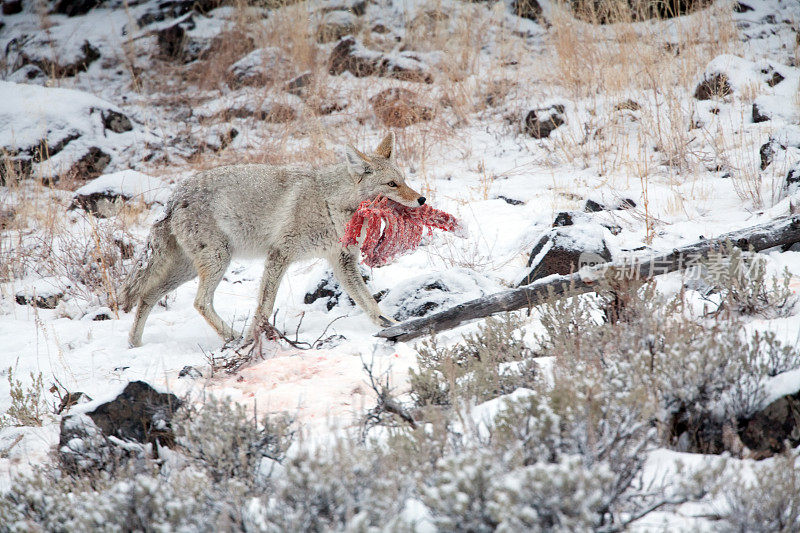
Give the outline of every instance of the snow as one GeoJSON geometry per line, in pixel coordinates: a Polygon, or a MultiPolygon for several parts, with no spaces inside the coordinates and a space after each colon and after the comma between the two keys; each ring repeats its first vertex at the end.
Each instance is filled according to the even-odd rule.
{"type": "Polygon", "coordinates": [[[134,170],[128,169],[103,175],[87,183],[75,191],[75,196],[86,196],[94,194],[100,194],[115,197],[119,196],[128,199],[140,200],[149,206],[156,203],[164,205],[172,191],[167,184],[156,178],[134,170]]]}

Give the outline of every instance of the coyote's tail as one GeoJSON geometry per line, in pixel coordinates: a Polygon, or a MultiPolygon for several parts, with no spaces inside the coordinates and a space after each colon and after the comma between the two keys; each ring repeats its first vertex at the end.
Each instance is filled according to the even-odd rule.
{"type": "Polygon", "coordinates": [[[165,213],[153,226],[150,232],[145,250],[141,253],[132,269],[125,280],[119,294],[119,305],[124,312],[129,312],[137,303],[139,298],[144,292],[154,266],[158,259],[157,255],[165,253],[163,248],[169,237],[170,231],[168,222],[171,215],[171,206],[168,206],[165,213]]]}

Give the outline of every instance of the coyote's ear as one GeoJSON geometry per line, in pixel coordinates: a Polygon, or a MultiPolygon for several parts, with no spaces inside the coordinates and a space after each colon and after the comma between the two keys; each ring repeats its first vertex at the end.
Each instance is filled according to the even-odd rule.
{"type": "Polygon", "coordinates": [[[354,177],[358,177],[359,181],[363,175],[372,171],[372,167],[370,163],[369,157],[364,154],[351,145],[347,145],[345,149],[348,168],[350,172],[354,177]]]}
{"type": "Polygon", "coordinates": [[[375,152],[378,156],[388,159],[394,160],[395,156],[395,135],[393,131],[390,131],[384,138],[381,142],[377,148],[375,152]]]}

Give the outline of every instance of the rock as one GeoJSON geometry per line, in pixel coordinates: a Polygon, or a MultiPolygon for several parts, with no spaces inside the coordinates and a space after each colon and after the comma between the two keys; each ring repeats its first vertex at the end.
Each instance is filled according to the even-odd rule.
{"type": "Polygon", "coordinates": [[[228,68],[228,84],[233,88],[238,88],[244,86],[263,86],[288,76],[292,68],[291,62],[280,48],[274,47],[266,47],[253,50],[228,68]]]}
{"type": "Polygon", "coordinates": [[[551,227],[557,227],[570,226],[575,224],[575,218],[576,214],[569,212],[559,212],[553,222],[551,227]]]}
{"type": "Polygon", "coordinates": [[[100,57],[100,51],[86,40],[81,45],[73,44],[66,45],[53,41],[45,36],[38,36],[27,42],[19,52],[13,68],[20,68],[28,64],[36,66],[49,76],[60,78],[74,76],[78,73],[86,71],[90,64],[100,57]]]}
{"type": "Polygon", "coordinates": [[[496,197],[506,202],[507,204],[512,205],[524,205],[525,203],[524,201],[506,197],[507,196],[499,195],[496,197]]]}
{"type": "Polygon", "coordinates": [[[791,450],[800,444],[800,392],[785,396],[776,400],[757,413],[745,420],[739,422],[739,436],[743,444],[749,449],[751,457],[758,459],[769,457],[777,453],[782,453],[786,448],[786,442],[791,450]]]}
{"type": "Polygon", "coordinates": [[[759,152],[760,158],[760,169],[765,170],[771,163],[775,154],[774,141],[770,140],[764,144],[760,148],[759,152]]]}
{"type": "Polygon", "coordinates": [[[736,2],[733,7],[733,11],[737,13],[743,13],[751,11],[753,11],[753,8],[749,5],[742,2],[736,2]]]}
{"type": "Polygon", "coordinates": [[[289,93],[299,97],[305,97],[310,86],[313,80],[313,76],[311,72],[307,71],[287,82],[284,89],[289,93]]]}
{"type": "Polygon", "coordinates": [[[100,176],[111,161],[111,156],[98,147],[92,146],[87,149],[84,155],[75,161],[65,174],[57,177],[54,181],[58,181],[62,179],[69,180],[78,180],[83,181],[92,179],[100,176]]]}
{"type": "Polygon", "coordinates": [[[55,287],[49,287],[43,283],[36,283],[33,287],[29,287],[20,291],[15,294],[15,301],[20,305],[30,305],[42,309],[55,309],[58,304],[64,297],[64,291],[55,287]]]}
{"type": "Polygon", "coordinates": [[[789,195],[793,195],[800,190],[800,163],[796,163],[788,172],[784,182],[784,188],[789,195]]]}
{"type": "Polygon", "coordinates": [[[197,379],[202,378],[202,373],[198,370],[192,366],[186,365],[180,370],[178,377],[180,378],[184,378],[197,379]]]}
{"type": "Polygon", "coordinates": [[[40,67],[32,64],[27,64],[16,70],[8,77],[8,81],[19,83],[31,83],[35,82],[43,85],[47,80],[47,77],[40,67]]]}
{"type": "Polygon", "coordinates": [[[75,405],[92,401],[92,398],[82,392],[67,392],[61,399],[61,401],[56,411],[56,414],[61,414],[70,410],[75,405]]]}
{"type": "MultiPolygon", "coordinates": [[[[305,304],[310,305],[320,300],[322,300],[327,311],[331,310],[335,307],[341,305],[343,294],[347,299],[349,306],[354,306],[355,302],[344,293],[338,281],[331,270],[326,269],[323,274],[320,280],[312,285],[306,293],[303,300],[305,304]]],[[[371,278],[360,266],[359,268],[361,276],[367,284],[371,278]]]]}
{"type": "Polygon", "coordinates": [[[370,102],[377,117],[383,124],[391,128],[403,128],[422,121],[432,120],[434,114],[432,108],[420,103],[418,95],[410,90],[401,88],[390,88],[382,91],[370,98],[370,102]]]}
{"type": "Polygon", "coordinates": [[[122,133],[133,130],[133,126],[129,118],[122,113],[112,109],[104,110],[100,110],[104,128],[115,133],[122,133]]]}
{"type": "Polygon", "coordinates": [[[182,60],[184,53],[184,42],[186,31],[181,24],[175,24],[156,31],[157,42],[160,58],[170,60],[182,60]]]}
{"type": "Polygon", "coordinates": [[[381,307],[396,320],[401,321],[414,317],[421,317],[453,306],[469,300],[497,292],[502,289],[499,285],[481,274],[472,270],[464,268],[456,268],[444,272],[440,272],[418,276],[397,284],[392,287],[381,302],[381,307]]]}
{"type": "Polygon", "coordinates": [[[517,16],[529,19],[538,22],[542,15],[542,9],[537,0],[513,0],[511,4],[511,11],[517,16]]]}
{"type": "Polygon", "coordinates": [[[346,71],[357,77],[363,77],[375,75],[378,71],[382,56],[380,53],[369,50],[365,48],[353,37],[348,37],[339,41],[332,51],[329,60],[329,66],[328,70],[331,75],[339,75],[346,71]]]}
{"type": "Polygon", "coordinates": [[[708,77],[704,78],[697,86],[694,95],[697,100],[708,100],[712,98],[720,98],[732,94],[732,89],[727,75],[720,73],[716,73],[708,77]]]}
{"type": "Polygon", "coordinates": [[[22,12],[22,0],[4,0],[2,3],[2,14],[7,16],[17,14],[22,12]]]}
{"type": "Polygon", "coordinates": [[[752,104],[752,119],[753,123],[758,123],[768,121],[772,118],[767,115],[762,113],[757,103],[752,104]]]}
{"type": "Polygon", "coordinates": [[[638,0],[627,0],[627,2],[609,2],[595,0],[591,2],[584,0],[571,0],[573,14],[577,19],[594,24],[608,24],[631,21],[635,22],[654,18],[665,19],[682,16],[707,8],[712,4],[714,0],[666,0],[654,2],[642,2],[638,0]]]}
{"type": "Polygon", "coordinates": [[[584,212],[599,212],[607,210],[606,206],[595,201],[587,198],[584,208],[584,212]]]}
{"type": "Polygon", "coordinates": [[[89,178],[98,176],[111,161],[113,155],[130,148],[132,143],[154,139],[153,135],[140,129],[136,135],[131,134],[136,126],[120,109],[110,103],[87,93],[74,90],[0,81],[0,90],[7,96],[0,104],[0,175],[4,179],[20,175],[24,177],[33,172],[51,183],[63,178],[89,178]]]}
{"type": "Polygon", "coordinates": [[[62,417],[60,425],[60,434],[58,446],[58,457],[61,467],[66,471],[73,474],[90,473],[113,468],[115,462],[120,458],[121,450],[110,443],[90,417],[84,414],[78,415],[69,415],[62,417]]]}
{"type": "Polygon", "coordinates": [[[171,421],[174,411],[183,404],[174,394],[158,392],[145,382],[135,381],[129,383],[117,398],[99,406],[87,414],[105,436],[113,436],[122,440],[171,446],[174,442],[174,434],[171,427],[171,421]]]}
{"type": "Polygon", "coordinates": [[[388,77],[405,81],[431,83],[433,79],[431,74],[425,71],[425,64],[413,53],[408,51],[390,55],[367,49],[353,37],[346,37],[338,42],[332,51],[329,60],[329,74],[338,75],[348,72],[357,77],[377,76],[388,77]]]}
{"type": "Polygon", "coordinates": [[[771,66],[767,68],[762,69],[762,73],[767,76],[766,81],[765,81],[768,86],[773,87],[785,80],[785,77],[771,66]]]}
{"type": "Polygon", "coordinates": [[[614,106],[614,110],[619,111],[625,110],[634,111],[638,111],[642,108],[639,103],[631,99],[627,99],[618,103],[614,106]]]}
{"type": "Polygon", "coordinates": [[[357,18],[352,12],[336,10],[325,13],[321,21],[317,26],[315,32],[317,43],[326,43],[338,40],[345,36],[355,33],[357,26],[357,18]]]}
{"type": "Polygon", "coordinates": [[[140,201],[149,207],[157,203],[165,205],[171,189],[161,180],[133,170],[124,170],[113,173],[103,175],[85,184],[74,192],[70,209],[81,208],[101,218],[115,215],[126,201],[140,201]]]}
{"type": "Polygon", "coordinates": [[[602,228],[596,225],[582,224],[553,228],[545,233],[531,251],[528,263],[529,271],[517,285],[526,285],[538,279],[554,274],[566,275],[576,272],[583,266],[600,264],[612,260],[612,256],[608,248],[602,228]]]}
{"type": "Polygon", "coordinates": [[[57,0],[53,9],[54,13],[63,14],[72,17],[86,14],[92,9],[103,3],[105,0],[57,0]]]}
{"type": "Polygon", "coordinates": [[[549,137],[553,130],[564,124],[566,120],[564,113],[565,109],[564,105],[560,104],[556,104],[550,106],[536,109],[529,111],[524,120],[524,131],[528,134],[537,139],[549,137]]]}

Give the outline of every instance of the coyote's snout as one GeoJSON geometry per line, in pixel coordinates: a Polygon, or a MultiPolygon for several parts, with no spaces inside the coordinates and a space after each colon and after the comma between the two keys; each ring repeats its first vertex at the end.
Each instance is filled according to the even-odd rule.
{"type": "Polygon", "coordinates": [[[129,337],[130,346],[140,346],[147,315],[161,297],[191,279],[200,277],[194,306],[225,340],[235,339],[236,333],[213,309],[213,296],[232,258],[239,256],[266,256],[253,324],[258,325],[270,317],[279,284],[289,265],[296,260],[320,256],[329,260],[339,281],[353,299],[377,325],[386,326],[393,321],[383,316],[357,269],[358,251],[355,247],[342,248],[341,240],[347,222],[362,201],[382,195],[410,207],[423,205],[426,199],[407,185],[395,159],[394,134],[386,136],[372,155],[367,155],[348,145],[344,163],[319,169],[263,165],[234,165],[201,172],[181,183],[168,201],[164,217],[153,225],[145,253],[123,287],[121,301],[125,311],[138,307],[129,337]]]}

